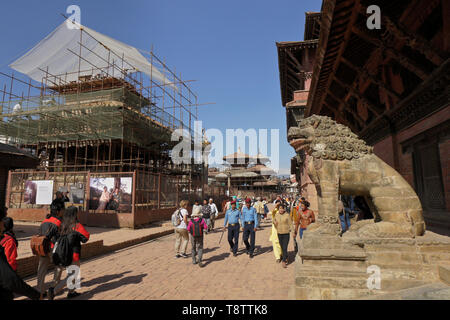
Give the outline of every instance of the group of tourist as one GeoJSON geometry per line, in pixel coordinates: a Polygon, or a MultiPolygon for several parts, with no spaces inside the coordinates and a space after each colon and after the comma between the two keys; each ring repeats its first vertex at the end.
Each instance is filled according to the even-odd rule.
{"type": "MultiPolygon", "coordinates": [[[[242,231],[242,240],[245,246],[245,251],[251,260],[255,254],[256,232],[260,228],[262,219],[266,221],[269,211],[266,200],[260,197],[254,198],[246,197],[244,201],[233,195],[224,205],[225,214],[223,232],[228,231],[228,243],[230,247],[230,251],[235,258],[238,254],[239,235],[242,231]]],[[[309,202],[304,198],[293,199],[288,197],[283,198],[279,196],[274,202],[274,208],[271,212],[272,229],[269,240],[272,241],[274,254],[278,263],[282,262],[282,266],[286,269],[288,262],[288,246],[291,233],[295,241],[298,233],[301,240],[303,233],[311,223],[315,222],[315,216],[313,211],[309,209],[309,202]]],[[[210,198],[209,203],[205,200],[201,206],[197,200],[193,205],[191,216],[188,212],[188,201],[184,200],[180,202],[180,208],[174,214],[172,218],[175,228],[176,239],[175,244],[176,258],[187,257],[186,253],[189,240],[192,248],[192,262],[202,267],[203,239],[204,235],[214,228],[213,222],[218,213],[216,206],[210,198]]]]}
{"type": "MultiPolygon", "coordinates": [[[[66,279],[61,280],[62,272],[72,266],[80,267],[81,243],[86,243],[89,239],[90,235],[78,220],[78,208],[74,206],[64,208],[68,197],[61,192],[57,192],[55,197],[50,206],[50,212],[42,222],[39,228],[38,238],[44,238],[40,252],[37,273],[37,290],[25,283],[17,274],[17,262],[16,262],[18,243],[13,231],[13,219],[7,216],[7,208],[0,209],[0,300],[10,300],[14,299],[14,293],[26,296],[34,300],[42,300],[46,298],[53,300],[55,296],[62,292],[66,286],[69,274],[66,279]],[[55,264],[53,279],[47,290],[45,280],[50,264],[55,264]]],[[[67,295],[69,299],[80,295],[71,287],[67,295]]]]}
{"type": "Polygon", "coordinates": [[[203,240],[204,234],[214,230],[215,220],[219,213],[217,207],[211,197],[209,200],[205,199],[203,201],[203,205],[200,205],[198,200],[196,200],[192,208],[192,213],[189,214],[188,209],[189,201],[183,199],[180,203],[180,208],[175,211],[172,217],[172,222],[175,228],[175,257],[178,258],[182,257],[185,258],[189,257],[186,255],[189,239],[191,243],[191,251],[193,263],[203,267],[202,259],[203,253],[203,240]]]}

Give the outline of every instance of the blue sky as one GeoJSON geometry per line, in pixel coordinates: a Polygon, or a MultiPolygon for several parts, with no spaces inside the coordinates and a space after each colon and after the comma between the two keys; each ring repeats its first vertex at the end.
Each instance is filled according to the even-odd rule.
{"type": "Polygon", "coordinates": [[[66,1],[62,0],[30,1],[17,0],[0,2],[0,37],[2,41],[0,53],[0,69],[4,72],[7,65],[23,54],[64,21],[60,13],[65,13],[68,5],[75,4],[81,7],[81,24],[143,50],[150,50],[152,44],[156,54],[161,57],[185,79],[196,79],[191,85],[199,97],[199,102],[215,102],[215,105],[199,106],[199,116],[206,128],[218,128],[225,134],[225,128],[253,128],[280,129],[280,168],[287,173],[294,152],[286,140],[286,125],[285,112],[281,102],[277,54],[275,42],[303,40],[305,11],[320,11],[321,0],[239,1],[193,0],[163,0],[155,1],[133,0],[124,1],[112,0],[66,1]]]}

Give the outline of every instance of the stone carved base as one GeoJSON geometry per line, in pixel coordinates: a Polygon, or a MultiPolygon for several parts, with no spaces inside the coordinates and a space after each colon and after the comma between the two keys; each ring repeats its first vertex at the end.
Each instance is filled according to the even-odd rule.
{"type": "Polygon", "coordinates": [[[291,292],[291,299],[351,299],[369,297],[435,282],[439,282],[439,266],[450,266],[450,238],[438,235],[428,231],[422,236],[413,238],[409,236],[392,238],[366,237],[358,232],[371,222],[364,222],[357,227],[353,227],[341,237],[335,234],[334,224],[322,225],[313,223],[304,234],[303,239],[299,244],[299,251],[295,263],[295,284],[291,292]],[[373,274],[367,272],[370,265],[379,267],[381,278],[381,289],[369,289],[367,285],[368,279],[373,274]]]}

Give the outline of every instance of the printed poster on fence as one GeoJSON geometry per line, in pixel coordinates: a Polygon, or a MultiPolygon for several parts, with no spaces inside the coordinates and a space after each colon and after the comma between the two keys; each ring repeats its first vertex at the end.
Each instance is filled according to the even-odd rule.
{"type": "Polygon", "coordinates": [[[53,180],[40,180],[34,181],[29,180],[25,182],[24,204],[30,204],[47,205],[51,204],[53,197],[53,180]]]}
{"type": "Polygon", "coordinates": [[[132,188],[132,177],[91,177],[90,182],[90,194],[89,209],[93,210],[97,213],[103,213],[115,211],[116,212],[131,212],[132,188]]]}

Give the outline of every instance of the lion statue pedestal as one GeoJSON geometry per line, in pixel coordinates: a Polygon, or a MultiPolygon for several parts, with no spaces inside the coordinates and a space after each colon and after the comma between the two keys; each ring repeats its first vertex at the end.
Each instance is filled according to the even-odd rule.
{"type": "Polygon", "coordinates": [[[450,264],[450,238],[437,235],[431,232],[425,233],[425,227],[420,200],[414,191],[401,175],[374,154],[372,148],[368,146],[345,126],[338,124],[330,118],[314,115],[301,121],[298,127],[289,128],[288,140],[298,153],[302,149],[314,158],[308,165],[308,174],[316,187],[318,200],[319,220],[308,227],[300,244],[296,262],[296,277],[295,286],[291,294],[293,299],[354,299],[418,286],[438,280],[437,262],[450,264]],[[338,214],[338,194],[360,195],[366,197],[375,219],[356,222],[341,238],[338,214]]]}

